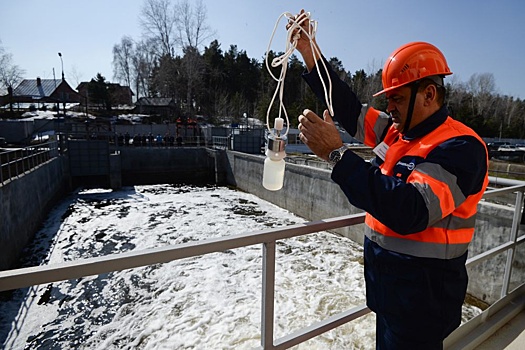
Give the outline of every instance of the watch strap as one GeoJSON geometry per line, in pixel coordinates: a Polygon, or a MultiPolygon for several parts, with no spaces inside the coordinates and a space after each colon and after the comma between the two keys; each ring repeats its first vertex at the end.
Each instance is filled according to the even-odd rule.
{"type": "Polygon", "coordinates": [[[328,159],[328,162],[333,166],[339,162],[342,158],[343,154],[348,150],[348,146],[344,144],[342,144],[344,145],[330,152],[328,159]]]}

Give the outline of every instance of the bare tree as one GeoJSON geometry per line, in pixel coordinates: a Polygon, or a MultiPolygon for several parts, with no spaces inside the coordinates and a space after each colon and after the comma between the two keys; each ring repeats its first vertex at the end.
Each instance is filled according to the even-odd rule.
{"type": "Polygon", "coordinates": [[[132,57],[132,70],[134,75],[132,79],[135,86],[135,90],[137,99],[141,96],[149,96],[149,89],[150,77],[157,59],[157,55],[155,50],[154,39],[136,42],[134,54],[132,57]]]}
{"type": "MultiPolygon", "coordinates": [[[[213,35],[206,23],[206,9],[202,0],[198,0],[194,6],[187,0],[181,0],[172,6],[170,0],[145,0],[143,11],[140,20],[145,36],[150,42],[154,43],[153,48],[159,48],[156,52],[156,60],[159,61],[163,57],[175,57],[175,48],[177,47],[183,55],[183,73],[186,83],[186,111],[188,116],[193,115],[193,103],[195,91],[202,74],[202,60],[199,51],[205,40],[213,35]]],[[[137,68],[144,69],[148,67],[141,58],[135,61],[137,68]]],[[[143,83],[147,80],[144,72],[140,72],[140,82],[143,83]]],[[[161,81],[172,81],[167,77],[156,77],[161,81]]],[[[153,65],[151,65],[149,73],[152,73],[153,65]]],[[[139,88],[139,80],[136,87],[139,88]]],[[[162,70],[160,74],[166,71],[162,70]]]]}
{"type": "Polygon", "coordinates": [[[78,71],[77,67],[74,64],[72,68],[68,73],[68,76],[71,77],[72,84],[76,87],[79,85],[82,80],[83,73],[82,75],[82,73],[78,71]]]}
{"type": "Polygon", "coordinates": [[[205,40],[209,39],[214,34],[206,24],[207,12],[206,8],[202,0],[198,0],[193,8],[188,0],[180,0],[175,6],[177,34],[177,42],[184,55],[183,61],[184,73],[187,82],[186,111],[187,115],[191,116],[193,112],[194,93],[197,88],[197,82],[201,81],[203,70],[203,65],[202,58],[199,52],[205,40]]]}
{"type": "Polygon", "coordinates": [[[134,43],[130,36],[125,36],[121,39],[121,43],[114,45],[113,50],[113,59],[114,79],[125,84],[127,86],[131,86],[132,82],[132,71],[133,65],[132,61],[134,54],[134,43]]]}
{"type": "Polygon", "coordinates": [[[188,0],[180,0],[175,6],[176,20],[175,22],[178,33],[177,40],[179,47],[183,49],[189,47],[199,50],[205,42],[215,34],[206,23],[207,15],[207,11],[205,6],[201,0],[198,0],[194,7],[191,6],[188,0]]]}
{"type": "Polygon", "coordinates": [[[512,121],[514,119],[519,119],[520,115],[519,103],[516,103],[512,97],[505,96],[502,100],[503,101],[504,109],[504,115],[506,119],[506,125],[507,127],[511,127],[512,121]]]}
{"type": "Polygon", "coordinates": [[[446,101],[447,107],[454,106],[461,106],[464,102],[468,100],[468,89],[465,83],[461,81],[459,77],[455,75],[453,75],[446,78],[445,83],[446,81],[447,93],[447,97],[446,101]]]}
{"type": "Polygon", "coordinates": [[[0,94],[4,95],[9,87],[13,88],[22,80],[25,73],[26,72],[17,65],[13,64],[12,55],[11,53],[7,53],[2,45],[0,40],[0,94]]]}
{"type": "Polygon", "coordinates": [[[157,48],[157,56],[160,57],[166,55],[174,56],[176,35],[174,33],[176,26],[177,16],[175,12],[175,8],[171,6],[171,0],[145,0],[139,20],[144,32],[145,37],[155,42],[155,48],[157,48]]]}
{"type": "Polygon", "coordinates": [[[387,105],[383,106],[385,100],[384,95],[374,98],[373,95],[374,94],[382,89],[382,80],[381,73],[382,63],[378,63],[375,59],[368,63],[365,71],[368,78],[366,83],[363,88],[362,101],[371,104],[377,105],[378,108],[385,110],[387,105]]]}
{"type": "Polygon", "coordinates": [[[472,95],[472,109],[477,115],[481,115],[488,110],[494,101],[495,81],[493,73],[487,73],[477,74],[477,73],[472,75],[467,84],[469,91],[472,95]]]}

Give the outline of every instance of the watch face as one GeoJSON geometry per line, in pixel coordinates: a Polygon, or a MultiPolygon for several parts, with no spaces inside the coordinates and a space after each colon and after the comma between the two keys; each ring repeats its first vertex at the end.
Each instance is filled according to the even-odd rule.
{"type": "Polygon", "coordinates": [[[332,165],[333,166],[342,159],[343,154],[348,148],[344,145],[339,148],[330,152],[329,157],[329,161],[332,165]]]}
{"type": "Polygon", "coordinates": [[[341,155],[339,150],[334,150],[329,154],[329,158],[330,162],[334,163],[338,162],[341,158],[341,155]]]}

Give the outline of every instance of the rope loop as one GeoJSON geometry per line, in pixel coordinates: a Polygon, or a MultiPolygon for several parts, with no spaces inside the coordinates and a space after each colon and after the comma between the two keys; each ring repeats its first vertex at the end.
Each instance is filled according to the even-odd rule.
{"type": "Polygon", "coordinates": [[[328,89],[326,86],[321,74],[319,64],[316,64],[317,72],[320,78],[323,88],[325,101],[331,116],[333,116],[332,97],[332,85],[328,69],[324,60],[321,60],[321,53],[318,48],[314,43],[315,36],[317,31],[317,21],[311,19],[311,13],[305,12],[296,17],[292,14],[288,12],[284,12],[278,18],[274,27],[268,46],[265,57],[265,63],[270,76],[278,83],[267,111],[266,124],[268,131],[272,133],[269,121],[271,109],[278,94],[279,96],[279,118],[284,114],[286,121],[287,128],[283,136],[288,134],[290,125],[288,115],[283,101],[284,91],[284,82],[288,65],[288,60],[297,47],[297,43],[303,34],[308,38],[310,43],[314,60],[316,62],[320,61],[325,71],[328,82],[328,89]],[[287,31],[285,52],[272,60],[271,65],[274,68],[281,66],[281,72],[277,78],[271,70],[268,57],[273,39],[279,24],[282,18],[287,18],[289,26],[287,31]],[[305,21],[309,21],[309,25],[306,29],[302,26],[305,21]]]}

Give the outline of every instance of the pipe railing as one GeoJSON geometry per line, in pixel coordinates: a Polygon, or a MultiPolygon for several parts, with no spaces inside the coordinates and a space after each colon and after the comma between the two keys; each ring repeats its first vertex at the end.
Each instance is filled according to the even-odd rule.
{"type": "Polygon", "coordinates": [[[58,156],[58,145],[56,141],[49,142],[20,148],[12,149],[0,153],[0,186],[14,178],[17,178],[45,162],[58,156]]]}
{"type": "Polygon", "coordinates": [[[229,138],[230,137],[218,136],[213,136],[212,139],[213,148],[216,149],[222,149],[226,150],[229,149],[229,144],[228,146],[229,138]]]}
{"type": "MultiPolygon", "coordinates": [[[[360,317],[371,311],[364,305],[360,305],[278,339],[274,339],[274,305],[275,283],[275,247],[277,241],[321,231],[325,231],[364,223],[364,213],[357,214],[304,223],[283,227],[245,233],[183,244],[122,253],[64,263],[0,271],[0,291],[4,291],[36,285],[117,271],[198,256],[262,243],[262,274],[261,349],[286,349],[304,342],[321,334],[360,317]]],[[[508,294],[511,271],[516,247],[525,241],[525,236],[517,237],[525,184],[511,187],[486,191],[484,197],[486,199],[504,194],[517,193],[511,235],[509,241],[471,258],[467,262],[467,266],[473,266],[503,252],[508,252],[502,291],[502,298],[508,294]]]]}

